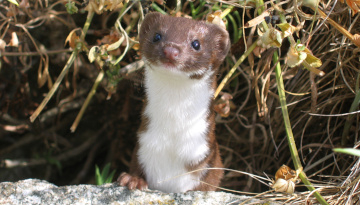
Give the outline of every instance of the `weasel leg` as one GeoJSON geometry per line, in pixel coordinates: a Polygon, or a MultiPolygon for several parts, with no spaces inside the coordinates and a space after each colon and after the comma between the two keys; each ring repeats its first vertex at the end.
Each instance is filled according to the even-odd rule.
{"type": "Polygon", "coordinates": [[[133,176],[125,172],[124,172],[122,173],[121,173],[117,180],[120,186],[126,186],[131,190],[136,189],[143,190],[148,188],[148,185],[146,181],[142,178],[137,176],[133,176]]]}

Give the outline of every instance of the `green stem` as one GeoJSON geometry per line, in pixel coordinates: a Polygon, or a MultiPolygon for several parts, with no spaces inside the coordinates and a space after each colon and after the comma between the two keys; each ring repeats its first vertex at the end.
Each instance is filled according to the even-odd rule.
{"type": "MultiPolygon", "coordinates": [[[[278,63],[279,58],[277,52],[274,52],[273,58],[273,62],[276,63],[275,71],[276,77],[277,86],[278,90],[281,107],[284,121],[285,128],[287,135],[288,142],[291,154],[292,159],[296,170],[302,170],[299,174],[299,176],[302,181],[310,191],[314,191],[315,190],[315,189],[307,178],[306,174],[302,171],[303,168],[297,150],[295,141],[293,135],[290,122],[289,115],[286,104],[286,99],[284,86],[283,79],[281,75],[281,67],[279,61],[278,63]]],[[[319,193],[320,192],[315,191],[314,195],[318,201],[322,204],[328,204],[325,200],[319,193]]]]}
{"type": "Polygon", "coordinates": [[[281,75],[281,67],[279,62],[278,61],[279,58],[277,52],[274,52],[273,57],[273,62],[276,63],[275,71],[277,84],[280,103],[281,105],[285,128],[288,139],[288,142],[292,158],[294,162],[294,166],[296,170],[297,170],[302,167],[300,159],[297,151],[296,144],[294,140],[290,121],[288,111],[286,104],[286,96],[285,96],[283,79],[281,75]]]}
{"type": "Polygon", "coordinates": [[[151,4],[151,7],[156,11],[162,14],[167,15],[169,15],[167,13],[154,2],[151,4]]]}
{"type": "MultiPolygon", "coordinates": [[[[351,124],[352,126],[353,119],[355,115],[349,115],[345,123],[344,128],[342,135],[341,145],[344,146],[346,146],[348,137],[349,135],[351,124]]],[[[349,112],[354,112],[358,108],[360,101],[360,89],[358,89],[359,87],[359,79],[360,75],[359,73],[357,79],[356,83],[356,87],[355,92],[356,90],[356,95],[354,101],[353,101],[351,106],[349,112]]]]}
{"type": "Polygon", "coordinates": [[[82,33],[80,37],[81,42],[83,42],[85,38],[87,32],[89,28],[89,27],[94,15],[94,12],[92,11],[90,11],[87,16],[87,18],[82,30],[82,33]]]}
{"type": "Polygon", "coordinates": [[[238,41],[239,37],[238,39],[238,33],[239,29],[237,23],[233,17],[232,15],[227,15],[228,18],[232,24],[233,28],[233,36],[234,44],[238,41]]]}
{"type": "Polygon", "coordinates": [[[227,8],[223,11],[222,10],[221,17],[222,19],[230,13],[234,7],[232,6],[230,6],[227,8]]]}

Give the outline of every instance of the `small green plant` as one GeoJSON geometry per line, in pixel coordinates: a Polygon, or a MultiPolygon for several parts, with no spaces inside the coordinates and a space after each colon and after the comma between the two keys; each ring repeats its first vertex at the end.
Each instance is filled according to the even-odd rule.
{"type": "Polygon", "coordinates": [[[68,13],[70,14],[74,14],[78,12],[78,9],[75,3],[76,2],[70,1],[69,1],[65,6],[68,13]]]}
{"type": "Polygon", "coordinates": [[[109,175],[110,167],[110,163],[106,164],[105,166],[101,173],[100,170],[98,166],[96,164],[95,167],[95,177],[96,183],[97,185],[101,185],[107,183],[111,183],[116,170],[113,170],[109,175]]]}

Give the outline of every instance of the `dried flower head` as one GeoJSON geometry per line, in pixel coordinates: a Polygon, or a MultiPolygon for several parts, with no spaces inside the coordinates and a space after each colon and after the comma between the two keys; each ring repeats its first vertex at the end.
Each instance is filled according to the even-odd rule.
{"type": "Polygon", "coordinates": [[[262,47],[266,48],[275,47],[280,47],[281,45],[282,39],[283,39],[282,35],[280,31],[272,27],[271,26],[260,38],[260,39],[257,44],[262,47]]]}
{"type": "Polygon", "coordinates": [[[282,165],[277,171],[275,175],[275,181],[273,180],[271,184],[270,182],[270,186],[277,192],[283,192],[291,194],[294,193],[295,189],[295,184],[299,182],[298,175],[300,172],[301,171],[296,171],[291,169],[291,168],[286,165],[282,165]]]}

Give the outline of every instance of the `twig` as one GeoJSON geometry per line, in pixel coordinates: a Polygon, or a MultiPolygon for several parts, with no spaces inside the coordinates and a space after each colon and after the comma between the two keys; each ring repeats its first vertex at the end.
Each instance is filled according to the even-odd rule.
{"type": "Polygon", "coordinates": [[[104,76],[104,70],[101,70],[97,77],[95,82],[83,105],[80,110],[77,116],[70,129],[72,131],[70,132],[75,132],[76,129],[83,115],[93,96],[96,92],[96,90],[98,86],[102,80],[104,76]]]}
{"type": "Polygon", "coordinates": [[[2,51],[1,56],[36,56],[44,54],[52,55],[62,53],[69,52],[73,52],[69,49],[62,49],[58,50],[49,50],[41,53],[37,52],[3,52],[2,51]]]}
{"type": "Polygon", "coordinates": [[[227,74],[223,79],[217,88],[214,94],[214,99],[216,98],[225,85],[234,73],[235,71],[238,67],[248,56],[254,49],[257,45],[258,40],[254,42],[248,49],[239,59],[227,74]]]}
{"type": "Polygon", "coordinates": [[[355,39],[353,34],[352,34],[340,25],[330,18],[327,18],[327,15],[320,9],[318,9],[310,7],[312,10],[316,11],[320,14],[321,18],[323,18],[325,19],[340,32],[344,35],[357,46],[360,47],[360,42],[355,39]]]}
{"type": "MultiPolygon", "coordinates": [[[[88,148],[94,144],[102,133],[103,132],[107,129],[110,124],[111,121],[108,121],[104,126],[93,135],[89,137],[87,141],[83,142],[82,144],[75,148],[61,154],[53,158],[58,161],[62,161],[67,160],[71,158],[73,158],[85,152],[88,148]]],[[[25,160],[12,160],[6,159],[2,161],[2,167],[7,168],[34,166],[42,165],[47,163],[48,161],[45,159],[25,160]]]]}
{"type": "Polygon", "coordinates": [[[58,88],[64,77],[67,73],[69,69],[72,65],[74,61],[81,49],[86,34],[89,27],[94,14],[93,12],[89,11],[88,14],[87,19],[85,23],[80,37],[80,41],[76,46],[72,54],[68,60],[62,71],[58,77],[56,81],[45,98],[41,103],[39,106],[31,116],[29,121],[33,122],[35,120],[51,98],[58,88]]]}

